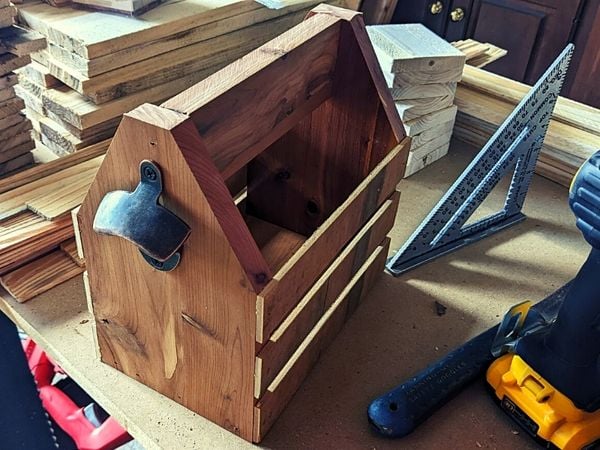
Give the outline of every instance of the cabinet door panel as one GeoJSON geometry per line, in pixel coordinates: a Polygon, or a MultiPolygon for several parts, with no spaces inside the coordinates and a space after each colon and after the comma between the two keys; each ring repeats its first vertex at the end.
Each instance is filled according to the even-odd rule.
{"type": "Polygon", "coordinates": [[[516,80],[524,80],[529,62],[533,55],[537,37],[540,31],[545,14],[523,5],[514,8],[491,1],[483,1],[480,8],[478,19],[475,26],[473,37],[481,42],[489,42],[508,50],[508,54],[496,62],[488,66],[488,70],[516,80]]]}
{"type": "Polygon", "coordinates": [[[581,0],[474,0],[473,12],[470,18],[468,35],[478,40],[491,42],[508,50],[508,55],[489,66],[489,70],[529,83],[535,82],[568,42],[581,0]]]}

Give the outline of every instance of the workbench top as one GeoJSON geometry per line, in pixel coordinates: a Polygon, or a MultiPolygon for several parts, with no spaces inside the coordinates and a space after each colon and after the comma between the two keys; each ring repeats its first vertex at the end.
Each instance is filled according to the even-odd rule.
{"type": "MultiPolygon", "coordinates": [[[[538,447],[507,418],[494,403],[481,382],[472,386],[452,401],[410,436],[398,441],[384,439],[372,434],[367,426],[366,411],[369,402],[465,341],[496,323],[510,306],[525,299],[539,300],[570,280],[583,262],[589,249],[574,225],[574,219],[567,202],[567,189],[535,175],[524,210],[529,218],[520,224],[396,278],[384,274],[320,361],[261,445],[265,448],[422,449],[445,448],[464,448],[533,449],[538,447]],[[441,317],[436,314],[435,300],[447,306],[447,313],[441,317]]],[[[252,446],[201,417],[100,362],[96,357],[81,279],[74,279],[24,304],[19,304],[2,292],[0,308],[38,343],[101,405],[121,423],[145,448],[184,449],[240,449],[252,446]]],[[[475,153],[474,149],[455,140],[448,155],[400,184],[402,194],[396,223],[392,235],[392,248],[397,249],[433,206],[475,153]]],[[[501,206],[507,187],[506,182],[481,205],[484,213],[493,212],[501,206]]]]}

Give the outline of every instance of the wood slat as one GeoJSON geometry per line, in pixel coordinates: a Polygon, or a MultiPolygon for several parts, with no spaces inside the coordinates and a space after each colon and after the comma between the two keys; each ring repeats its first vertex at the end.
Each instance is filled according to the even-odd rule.
{"type": "Polygon", "coordinates": [[[76,264],[65,254],[62,251],[58,250],[51,253],[21,267],[13,271],[0,276],[0,282],[5,289],[20,303],[25,302],[46,291],[82,273],[84,269],[76,264]]]}
{"type": "Polygon", "coordinates": [[[263,395],[254,408],[254,433],[253,438],[256,443],[263,438],[298,389],[321,354],[329,345],[342,327],[348,316],[377,279],[382,272],[389,247],[389,239],[386,239],[372,254],[321,318],[268,388],[267,392],[263,395]]]}
{"type": "Polygon", "coordinates": [[[389,154],[349,196],[345,202],[315,231],[299,250],[276,274],[257,299],[257,322],[256,339],[258,343],[264,343],[284,319],[297,304],[308,289],[365,222],[393,192],[404,171],[409,143],[407,138],[389,154]]]}
{"type": "Polygon", "coordinates": [[[272,335],[257,355],[255,377],[255,397],[259,399],[313,327],[350,281],[368,257],[383,240],[393,225],[398,205],[399,192],[395,192],[391,199],[387,200],[344,249],[315,283],[272,335]]]}
{"type": "MultiPolygon", "coordinates": [[[[85,260],[81,257],[79,255],[78,247],[75,238],[63,242],[60,244],[60,248],[65,254],[71,258],[71,260],[79,266],[85,268],[85,260]]],[[[74,234],[77,235],[77,233],[74,234]]]]}

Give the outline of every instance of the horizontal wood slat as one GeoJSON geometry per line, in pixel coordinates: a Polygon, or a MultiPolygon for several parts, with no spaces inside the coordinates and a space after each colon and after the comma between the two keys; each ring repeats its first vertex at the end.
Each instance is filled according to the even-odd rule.
{"type": "Polygon", "coordinates": [[[367,293],[383,270],[389,247],[389,237],[376,249],[321,318],[305,339],[256,405],[254,409],[254,429],[253,438],[256,443],[262,439],[293,396],[321,354],[333,340],[357,305],[362,297],[367,293]]]}
{"type": "Polygon", "coordinates": [[[276,330],[257,356],[255,379],[255,398],[260,397],[299,345],[323,314],[326,309],[331,305],[368,257],[383,240],[393,225],[400,196],[399,192],[395,192],[379,209],[311,288],[296,307],[285,320],[276,330]]]}
{"type": "Polygon", "coordinates": [[[352,238],[362,225],[392,193],[404,172],[410,139],[406,139],[385,157],[352,193],[347,199],[313,234],[293,257],[276,273],[257,299],[257,323],[256,338],[259,343],[265,342],[289,312],[293,309],[317,278],[326,268],[340,251],[352,238]]]}

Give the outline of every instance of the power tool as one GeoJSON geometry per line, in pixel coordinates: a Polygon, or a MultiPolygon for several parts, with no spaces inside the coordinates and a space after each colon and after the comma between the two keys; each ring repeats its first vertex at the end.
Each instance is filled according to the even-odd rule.
{"type": "Polygon", "coordinates": [[[579,170],[572,182],[569,195],[569,203],[577,219],[576,225],[592,248],[589,256],[570,286],[554,323],[522,337],[515,341],[512,351],[493,362],[487,372],[487,381],[493,389],[503,409],[529,433],[549,445],[562,449],[583,449],[600,448],[600,284],[597,279],[600,275],[600,151],[594,154],[579,170]]]}
{"type": "Polygon", "coordinates": [[[569,202],[577,218],[577,225],[592,248],[590,255],[574,280],[534,306],[529,301],[514,306],[505,316],[501,324],[487,330],[461,346],[407,381],[373,401],[368,408],[368,420],[377,432],[388,437],[401,437],[410,433],[433,413],[487,369],[487,380],[502,408],[533,436],[550,447],[566,449],[600,449],[600,283],[595,283],[594,275],[600,276],[600,152],[596,152],[580,169],[571,185],[569,202]]]}

